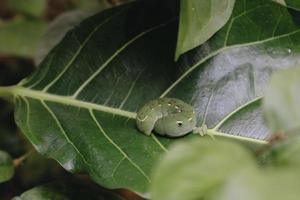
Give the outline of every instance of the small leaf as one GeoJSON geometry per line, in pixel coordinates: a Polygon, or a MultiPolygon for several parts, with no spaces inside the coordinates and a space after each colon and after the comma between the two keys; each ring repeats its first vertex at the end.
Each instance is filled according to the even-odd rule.
{"type": "Polygon", "coordinates": [[[218,30],[222,28],[230,18],[235,2],[235,0],[221,0],[223,1],[215,0],[181,0],[180,13],[179,30],[176,51],[176,61],[180,55],[202,44],[215,34],[218,30]]]}
{"type": "Polygon", "coordinates": [[[25,0],[27,1],[19,0],[7,0],[8,6],[12,9],[22,13],[27,14],[34,16],[41,16],[45,10],[47,5],[47,1],[45,0],[25,0]]]}
{"type": "Polygon", "coordinates": [[[254,166],[254,161],[248,152],[240,146],[236,144],[228,142],[214,141],[203,139],[198,139],[198,140],[182,142],[172,147],[160,163],[154,173],[152,185],[152,196],[154,200],[188,200],[201,199],[208,195],[211,192],[218,190],[223,183],[238,170],[242,169],[246,166],[250,168],[254,166]]]}
{"type": "Polygon", "coordinates": [[[80,200],[84,199],[95,200],[102,200],[106,199],[113,200],[121,200],[124,199],[115,194],[109,191],[105,190],[101,188],[93,188],[86,184],[75,183],[65,182],[54,182],[43,185],[35,187],[25,192],[18,197],[13,198],[13,200],[47,200],[51,199],[56,200],[80,200]]]}
{"type": "Polygon", "coordinates": [[[268,126],[273,132],[277,132],[281,131],[285,132],[296,133],[300,131],[300,95],[299,91],[300,85],[300,67],[284,70],[274,74],[269,82],[264,100],[264,115],[268,126]]]}
{"type": "Polygon", "coordinates": [[[0,151],[0,183],[5,182],[9,180],[13,177],[14,172],[14,168],[13,161],[10,155],[7,153],[3,151],[0,151]]]}
{"type": "Polygon", "coordinates": [[[11,21],[0,24],[0,52],[1,54],[21,56],[24,57],[32,57],[36,52],[36,48],[39,41],[45,29],[46,25],[43,21],[36,20],[16,19],[16,20],[11,21]]]}

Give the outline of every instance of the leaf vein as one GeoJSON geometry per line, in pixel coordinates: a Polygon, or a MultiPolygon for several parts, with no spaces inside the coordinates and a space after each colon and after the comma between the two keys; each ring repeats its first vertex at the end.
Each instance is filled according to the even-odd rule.
{"type": "Polygon", "coordinates": [[[267,42],[268,42],[286,37],[290,37],[292,35],[300,32],[300,29],[288,33],[272,37],[266,39],[253,42],[249,42],[247,43],[234,45],[223,47],[219,49],[214,51],[192,66],[184,73],[172,84],[160,95],[160,99],[164,97],[176,86],[186,77],[197,68],[202,64],[214,56],[226,50],[227,50],[235,48],[244,47],[248,46],[261,44],[267,42]]]}
{"type": "Polygon", "coordinates": [[[106,62],[103,63],[95,73],[94,73],[76,90],[72,96],[72,98],[75,98],[75,100],[78,96],[91,81],[100,74],[103,69],[105,69],[112,60],[116,57],[125,49],[130,45],[143,36],[153,31],[166,25],[167,25],[173,21],[176,18],[169,20],[166,22],[153,27],[140,33],[128,41],[116,51],[113,55],[108,58],[106,62]]]}
{"type": "Polygon", "coordinates": [[[83,160],[88,166],[92,166],[86,159],[83,155],[78,149],[75,144],[71,141],[66,132],[62,126],[58,119],[54,113],[45,102],[41,100],[42,101],[40,101],[44,108],[48,111],[50,115],[54,120],[59,128],[62,134],[66,139],[69,144],[74,148],[76,152],[80,155],[83,160]]]}
{"type": "Polygon", "coordinates": [[[259,96],[248,102],[247,103],[240,106],[233,111],[231,112],[216,125],[212,130],[216,130],[215,131],[219,129],[228,119],[241,110],[251,104],[257,101],[259,101],[264,97],[260,96],[259,96]]]}
{"type": "Polygon", "coordinates": [[[127,94],[121,103],[119,107],[119,109],[123,109],[122,108],[126,102],[133,90],[136,84],[136,83],[140,77],[144,70],[141,70],[134,81],[133,81],[129,90],[127,94]]]}
{"type": "Polygon", "coordinates": [[[140,168],[140,166],[135,163],[121,148],[109,137],[102,127],[100,123],[96,118],[92,109],[89,109],[90,114],[93,120],[97,126],[100,131],[109,142],[124,156],[138,171],[149,181],[147,182],[151,182],[151,181],[147,174],[140,168]]]}
{"type": "Polygon", "coordinates": [[[107,18],[101,23],[97,25],[85,39],[81,45],[79,47],[75,53],[72,57],[67,64],[57,76],[57,77],[52,80],[48,85],[46,85],[42,91],[46,92],[51,87],[60,79],[73,63],[79,55],[80,54],[82,50],[86,45],[92,37],[99,29],[101,27],[106,24],[106,23],[110,21],[110,19],[115,18],[113,17],[117,16],[126,10],[128,9],[122,9],[122,10],[111,16],[107,18]]]}

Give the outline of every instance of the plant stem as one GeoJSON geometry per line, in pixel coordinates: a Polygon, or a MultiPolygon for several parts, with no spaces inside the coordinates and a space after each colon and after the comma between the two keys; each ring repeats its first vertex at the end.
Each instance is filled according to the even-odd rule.
{"type": "Polygon", "coordinates": [[[224,133],[216,131],[213,129],[207,129],[207,134],[210,135],[216,136],[225,137],[238,140],[248,142],[259,144],[268,144],[268,141],[262,140],[246,137],[234,135],[224,133]]]}
{"type": "Polygon", "coordinates": [[[29,151],[23,155],[18,158],[14,159],[13,162],[14,166],[17,167],[21,165],[21,164],[35,151],[31,150],[29,151]]]}
{"type": "Polygon", "coordinates": [[[12,96],[13,94],[13,90],[14,86],[3,86],[5,87],[0,87],[0,97],[7,99],[8,98],[12,96]]]}

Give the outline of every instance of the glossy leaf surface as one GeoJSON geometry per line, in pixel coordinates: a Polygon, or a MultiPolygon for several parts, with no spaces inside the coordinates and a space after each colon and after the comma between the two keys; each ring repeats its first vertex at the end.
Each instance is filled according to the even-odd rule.
{"type": "Polygon", "coordinates": [[[268,132],[262,121],[261,112],[261,98],[264,94],[265,85],[273,71],[291,66],[300,61],[300,29],[286,8],[270,1],[248,0],[237,2],[230,21],[206,43],[181,57],[178,63],[173,62],[176,40],[176,32],[178,23],[177,8],[172,9],[173,1],[140,1],[103,12],[87,19],[68,33],[65,37],[48,55],[33,76],[24,80],[17,86],[10,88],[0,88],[0,95],[11,94],[15,95],[16,109],[15,117],[19,126],[39,152],[55,159],[69,171],[88,173],[97,183],[110,188],[124,187],[142,193],[148,191],[151,180],[150,175],[154,164],[167,150],[169,144],[192,136],[176,139],[153,136],[148,137],[138,131],[135,125],[136,110],[150,100],[165,96],[179,98],[195,107],[198,126],[206,124],[210,130],[218,132],[263,140],[268,136],[268,132]]]}

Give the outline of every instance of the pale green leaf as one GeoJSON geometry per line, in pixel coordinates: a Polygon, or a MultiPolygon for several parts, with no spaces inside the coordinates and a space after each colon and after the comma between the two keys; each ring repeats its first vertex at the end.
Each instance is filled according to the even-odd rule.
{"type": "Polygon", "coordinates": [[[180,15],[178,37],[176,51],[176,61],[180,55],[204,43],[226,24],[230,17],[236,0],[221,0],[223,1],[215,0],[181,0],[180,11],[180,15]]]}
{"type": "Polygon", "coordinates": [[[240,199],[247,200],[281,200],[285,199],[290,200],[298,200],[300,195],[299,186],[298,184],[300,176],[299,175],[299,170],[292,169],[276,170],[272,170],[268,169],[263,171],[253,171],[245,170],[237,173],[230,178],[225,186],[221,190],[218,196],[211,199],[216,200],[236,200],[240,199]]]}
{"type": "Polygon", "coordinates": [[[300,67],[297,67],[286,70],[281,71],[275,74],[271,79],[266,90],[266,94],[264,100],[264,115],[268,126],[274,133],[282,131],[284,132],[297,133],[299,134],[300,128],[300,95],[299,91],[300,85],[300,67]]]}
{"type": "Polygon", "coordinates": [[[201,139],[192,141],[182,142],[172,147],[168,153],[159,164],[154,174],[151,193],[153,200],[190,200],[201,199],[218,190],[229,177],[233,175],[237,171],[246,167],[254,168],[254,161],[250,155],[250,153],[240,146],[236,144],[227,142],[216,142],[211,140],[201,139]]]}

